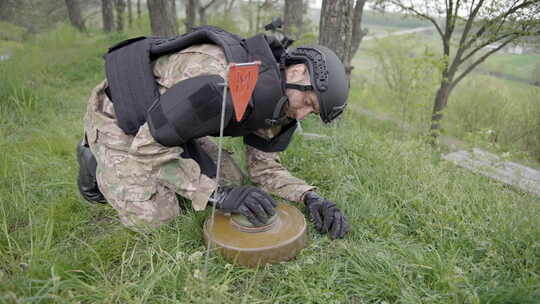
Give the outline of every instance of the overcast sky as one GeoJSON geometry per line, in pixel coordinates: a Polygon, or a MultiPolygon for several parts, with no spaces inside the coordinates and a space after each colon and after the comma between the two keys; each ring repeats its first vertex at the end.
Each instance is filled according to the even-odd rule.
{"type": "Polygon", "coordinates": [[[312,7],[321,8],[322,0],[312,0],[312,7]]]}

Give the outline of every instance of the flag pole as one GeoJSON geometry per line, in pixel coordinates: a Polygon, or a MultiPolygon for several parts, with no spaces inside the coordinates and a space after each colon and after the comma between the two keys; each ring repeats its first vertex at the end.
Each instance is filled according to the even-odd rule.
{"type": "MultiPolygon", "coordinates": [[[[238,122],[245,111],[245,107],[241,110],[236,108],[235,93],[239,86],[238,80],[243,92],[248,94],[243,96],[247,98],[245,106],[251,95],[258,77],[258,68],[262,62],[256,60],[255,62],[237,63],[230,63],[227,67],[225,73],[225,77],[223,85],[223,95],[221,109],[221,114],[220,129],[218,147],[218,153],[216,177],[215,181],[216,187],[214,191],[218,189],[220,180],[222,156],[222,147],[225,117],[225,111],[227,96],[227,91],[230,85],[230,73],[232,68],[237,72],[237,68],[245,68],[253,66],[257,66],[254,77],[248,77],[244,79],[238,79],[238,77],[233,77],[233,90],[232,94],[233,102],[238,122]],[[248,83],[254,79],[251,86],[248,83]]],[[[207,279],[208,271],[208,263],[211,250],[212,237],[208,237],[204,269],[204,278],[207,279]]],[[[209,222],[208,233],[213,231],[216,206],[215,202],[212,207],[211,217],[209,222]]]]}
{"type": "MultiPolygon", "coordinates": [[[[225,76],[226,74],[223,85],[223,95],[221,109],[220,132],[218,144],[218,152],[217,167],[215,183],[216,185],[214,192],[218,189],[219,185],[221,166],[222,146],[224,126],[225,114],[225,110],[227,94],[230,65],[228,65],[226,69],[225,76]]],[[[206,253],[204,269],[204,277],[206,280],[208,271],[208,264],[210,253],[212,238],[208,236],[208,240],[206,253]]],[[[215,213],[216,207],[216,203],[212,204],[212,209],[211,216],[209,226],[209,232],[213,231],[215,213]]]]}

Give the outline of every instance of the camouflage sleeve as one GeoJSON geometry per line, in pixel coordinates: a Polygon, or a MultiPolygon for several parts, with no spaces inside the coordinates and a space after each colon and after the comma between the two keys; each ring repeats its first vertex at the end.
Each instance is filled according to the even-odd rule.
{"type": "Polygon", "coordinates": [[[246,145],[246,154],[247,166],[249,170],[250,177],[253,182],[264,190],[270,193],[286,199],[290,201],[301,202],[305,193],[310,190],[316,189],[316,187],[308,185],[305,181],[294,176],[285,168],[281,165],[278,153],[269,153],[261,151],[253,147],[246,145]]]}
{"type": "MultiPolygon", "coordinates": [[[[173,190],[180,195],[192,201],[192,205],[195,210],[203,210],[206,206],[208,199],[217,185],[214,180],[201,173],[199,165],[193,160],[179,157],[183,151],[181,147],[166,147],[156,142],[149,130],[148,124],[144,124],[136,135],[131,146],[131,154],[137,157],[138,161],[151,168],[160,183],[173,190]]],[[[169,88],[178,82],[195,76],[215,74],[225,77],[226,61],[222,51],[219,47],[212,45],[198,45],[186,49],[178,53],[163,57],[158,60],[154,68],[154,73],[160,86],[161,95],[169,88]]]]}

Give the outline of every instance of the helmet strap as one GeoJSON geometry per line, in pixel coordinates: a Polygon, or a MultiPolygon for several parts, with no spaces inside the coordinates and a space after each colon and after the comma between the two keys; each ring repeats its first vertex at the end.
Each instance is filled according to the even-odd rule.
{"type": "Polygon", "coordinates": [[[285,86],[286,88],[291,89],[299,90],[304,92],[309,91],[313,91],[314,89],[312,85],[306,85],[294,84],[286,83],[285,86]]]}
{"type": "Polygon", "coordinates": [[[274,126],[285,120],[283,119],[287,117],[282,117],[281,113],[285,105],[288,101],[288,97],[284,94],[277,103],[273,113],[273,115],[271,119],[266,119],[265,122],[270,125],[274,126]]]}

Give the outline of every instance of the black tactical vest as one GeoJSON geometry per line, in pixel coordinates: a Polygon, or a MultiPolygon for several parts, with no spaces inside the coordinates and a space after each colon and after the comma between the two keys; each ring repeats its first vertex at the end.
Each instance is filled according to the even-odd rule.
{"type": "Polygon", "coordinates": [[[219,121],[221,110],[222,86],[223,79],[218,75],[207,75],[181,81],[166,91],[163,95],[159,94],[158,85],[154,77],[152,62],[161,56],[177,52],[195,44],[211,43],[221,46],[228,62],[240,63],[260,60],[261,64],[258,81],[246,112],[240,122],[233,119],[231,99],[228,95],[225,112],[226,116],[224,136],[243,136],[245,143],[266,152],[285,151],[298,124],[295,120],[280,119],[286,99],[282,67],[280,60],[285,50],[275,38],[260,34],[247,39],[243,39],[216,27],[204,26],[178,37],[168,38],[139,37],[121,42],[110,48],[105,56],[108,87],[106,91],[113,104],[119,125],[126,134],[136,134],[140,126],[148,122],[153,136],[160,143],[166,146],[184,146],[196,138],[209,135],[214,136],[219,134],[219,121]],[[261,138],[252,134],[254,130],[272,127],[276,125],[283,125],[280,133],[271,140],[261,138]]]}

